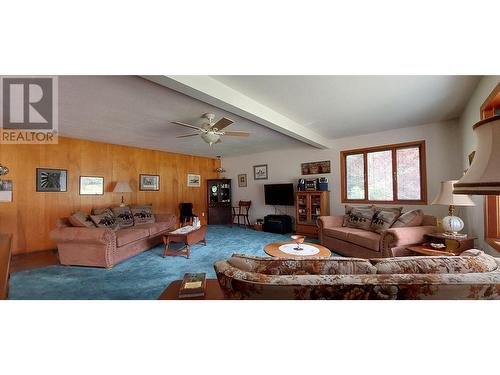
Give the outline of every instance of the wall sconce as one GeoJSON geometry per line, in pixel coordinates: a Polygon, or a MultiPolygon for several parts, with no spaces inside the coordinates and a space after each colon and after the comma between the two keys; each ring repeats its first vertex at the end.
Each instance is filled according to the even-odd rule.
{"type": "MultiPolygon", "coordinates": [[[[220,167],[219,167],[215,169],[215,172],[220,173],[224,173],[227,171],[224,168],[220,167]]],[[[221,156],[217,156],[217,158],[220,162],[221,160],[221,156]]]]}
{"type": "Polygon", "coordinates": [[[0,164],[0,176],[5,175],[7,175],[9,172],[9,168],[0,164]]]}

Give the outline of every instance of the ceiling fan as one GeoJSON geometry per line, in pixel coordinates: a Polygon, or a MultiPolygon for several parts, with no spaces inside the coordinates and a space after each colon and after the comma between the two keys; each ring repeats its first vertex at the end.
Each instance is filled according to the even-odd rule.
{"type": "Polygon", "coordinates": [[[208,120],[208,124],[202,127],[197,126],[181,122],[176,121],[172,121],[172,123],[178,125],[198,130],[195,133],[178,136],[175,138],[183,138],[195,136],[201,136],[202,139],[211,146],[214,144],[222,142],[221,136],[241,136],[246,137],[251,134],[247,132],[237,131],[224,131],[225,128],[233,123],[233,121],[224,117],[214,123],[215,115],[211,113],[206,113],[201,117],[208,120]]]}

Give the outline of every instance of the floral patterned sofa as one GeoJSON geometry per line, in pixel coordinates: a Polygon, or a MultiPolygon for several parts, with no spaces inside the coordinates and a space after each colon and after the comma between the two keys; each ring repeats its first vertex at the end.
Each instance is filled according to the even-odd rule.
{"type": "Polygon", "coordinates": [[[281,258],[248,256],[236,253],[229,259],[216,262],[214,266],[218,280],[226,298],[233,299],[447,299],[500,299],[500,258],[495,258],[479,250],[473,249],[463,252],[461,256],[438,256],[428,257],[420,256],[370,259],[334,257],[330,258],[281,258]]]}

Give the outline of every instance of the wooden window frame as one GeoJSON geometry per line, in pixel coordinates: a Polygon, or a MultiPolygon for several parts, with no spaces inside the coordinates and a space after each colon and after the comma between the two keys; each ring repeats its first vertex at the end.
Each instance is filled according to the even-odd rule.
{"type": "Polygon", "coordinates": [[[348,150],[340,152],[341,186],[341,203],[347,203],[393,204],[408,205],[427,205],[427,188],[426,165],[426,147],[425,140],[416,141],[403,143],[348,150]],[[410,148],[413,147],[420,147],[420,176],[421,198],[418,200],[402,200],[396,199],[390,200],[368,200],[368,193],[367,154],[371,152],[384,151],[392,151],[393,186],[393,197],[397,197],[397,160],[396,153],[397,149],[410,148]],[[365,199],[347,199],[347,192],[346,161],[347,156],[355,154],[363,154],[364,164],[365,168],[364,179],[365,199]]]}
{"type": "MultiPolygon", "coordinates": [[[[500,196],[492,195],[486,195],[484,201],[484,232],[485,240],[491,247],[500,252],[500,196]]],[[[488,97],[480,107],[480,119],[483,120],[492,116],[495,115],[493,107],[498,107],[500,100],[500,84],[499,82],[488,97]]]]}

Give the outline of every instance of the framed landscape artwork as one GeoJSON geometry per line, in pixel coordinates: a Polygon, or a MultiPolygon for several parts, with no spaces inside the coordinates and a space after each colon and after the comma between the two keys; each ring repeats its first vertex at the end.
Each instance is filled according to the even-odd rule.
{"type": "Polygon", "coordinates": [[[247,174],[239,174],[238,177],[238,187],[247,187],[247,174]]]}
{"type": "Polygon", "coordinates": [[[67,192],[67,170],[60,169],[36,168],[36,192],[67,192]]]}
{"type": "Polygon", "coordinates": [[[159,191],[160,189],[160,176],[158,175],[152,175],[140,174],[139,179],[139,190],[144,191],[159,191]]]}
{"type": "Polygon", "coordinates": [[[187,177],[187,186],[190,187],[200,187],[201,185],[201,176],[196,174],[188,174],[187,177]]]}
{"type": "Polygon", "coordinates": [[[328,161],[310,162],[301,164],[301,174],[303,175],[320,174],[326,174],[331,173],[331,169],[330,162],[328,159],[328,161]]]}
{"type": "Polygon", "coordinates": [[[13,189],[12,180],[1,180],[0,178],[0,202],[11,202],[12,200],[12,193],[13,189]]]}
{"type": "Polygon", "coordinates": [[[104,195],[104,177],[90,176],[80,176],[80,195],[104,195]]]}
{"type": "Polygon", "coordinates": [[[259,165],[253,166],[254,172],[254,180],[263,180],[268,179],[268,166],[267,164],[265,165],[259,165]]]}

